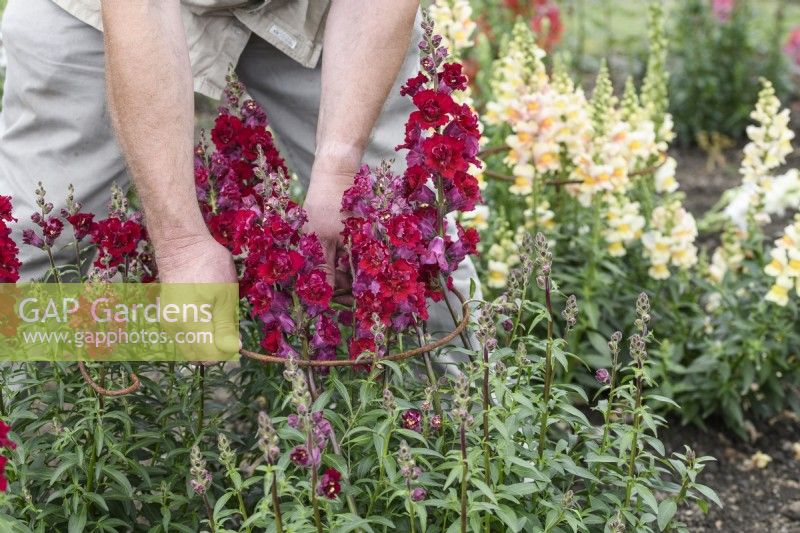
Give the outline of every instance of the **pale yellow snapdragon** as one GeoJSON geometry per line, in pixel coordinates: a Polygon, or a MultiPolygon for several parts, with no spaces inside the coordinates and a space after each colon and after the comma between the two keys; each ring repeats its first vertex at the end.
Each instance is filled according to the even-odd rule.
{"type": "Polygon", "coordinates": [[[640,213],[640,205],[636,202],[629,202],[625,196],[610,195],[606,203],[604,218],[606,224],[602,232],[608,246],[607,251],[612,257],[621,257],[626,255],[627,251],[626,247],[641,237],[645,224],[645,219],[640,213]]]}
{"type": "Polygon", "coordinates": [[[478,26],[472,18],[472,8],[468,0],[437,0],[430,6],[429,11],[437,31],[443,37],[442,44],[452,53],[457,56],[464,50],[473,46],[473,34],[478,26]]]}
{"type": "Polygon", "coordinates": [[[794,223],[786,227],[782,236],[775,241],[775,247],[770,251],[771,261],[764,269],[766,274],[776,279],[764,299],[780,306],[788,305],[790,292],[793,288],[795,293],[800,298],[800,213],[795,218],[794,223]]]}
{"type": "Polygon", "coordinates": [[[697,249],[694,243],[698,233],[694,217],[677,200],[664,205],[656,207],[652,213],[648,231],[643,234],[641,240],[644,247],[644,255],[651,263],[648,273],[652,278],[660,280],[668,279],[671,275],[670,266],[675,267],[679,270],[688,270],[697,263],[697,249]]]}

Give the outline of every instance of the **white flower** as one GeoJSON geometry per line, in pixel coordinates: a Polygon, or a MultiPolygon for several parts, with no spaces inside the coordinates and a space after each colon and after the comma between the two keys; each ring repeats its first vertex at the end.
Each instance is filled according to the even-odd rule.
{"type": "Polygon", "coordinates": [[[747,230],[747,215],[751,210],[752,206],[757,203],[759,194],[757,185],[751,183],[745,183],[739,187],[733,189],[727,194],[731,196],[731,199],[723,212],[738,229],[747,230]]]}
{"type": "Polygon", "coordinates": [[[605,214],[606,226],[603,230],[603,235],[608,245],[608,251],[611,256],[620,257],[626,255],[626,246],[641,236],[645,223],[644,218],[640,215],[639,204],[635,202],[628,202],[627,198],[611,196],[608,200],[608,206],[605,214]]]}
{"type": "Polygon", "coordinates": [[[472,19],[472,9],[468,0],[436,0],[430,7],[430,13],[434,23],[436,32],[443,36],[443,45],[458,56],[462,50],[473,46],[472,36],[477,26],[472,19]]]}
{"type": "Polygon", "coordinates": [[[463,225],[466,227],[476,228],[478,231],[482,231],[488,228],[488,223],[490,212],[488,205],[476,205],[472,211],[464,212],[461,216],[463,225]]]}
{"type": "Polygon", "coordinates": [[[780,306],[788,305],[790,289],[795,288],[796,295],[800,296],[800,214],[795,216],[795,222],[785,228],[783,235],[775,241],[775,246],[770,252],[771,261],[764,268],[764,272],[769,276],[775,278],[774,284],[765,296],[765,300],[773,302],[780,306]]]}
{"type": "Polygon", "coordinates": [[[675,177],[676,176],[677,162],[673,157],[668,157],[664,163],[657,170],[654,177],[655,187],[656,192],[661,193],[671,193],[678,189],[679,185],[675,177]]]}
{"type": "Polygon", "coordinates": [[[762,87],[756,107],[750,116],[756,122],[746,129],[750,141],[744,148],[744,156],[740,170],[744,186],[737,195],[733,196],[731,202],[737,202],[736,206],[729,205],[724,212],[741,228],[745,228],[748,213],[757,224],[765,224],[770,221],[770,215],[784,212],[788,208],[797,206],[800,201],[800,185],[796,171],[791,171],[781,176],[774,177],[769,173],[786,162],[786,156],[793,152],[792,141],[795,135],[790,126],[789,109],[781,110],[781,105],[770,82],[762,79],[762,87]],[[739,195],[748,195],[747,201],[739,195]]]}
{"type": "Polygon", "coordinates": [[[536,170],[532,164],[518,164],[513,168],[514,182],[509,188],[509,192],[513,194],[525,196],[530,194],[533,189],[533,182],[536,170]]]}
{"type": "Polygon", "coordinates": [[[489,271],[487,285],[492,288],[503,288],[507,285],[509,270],[509,266],[505,263],[498,261],[489,261],[488,266],[489,271]]]}
{"type": "Polygon", "coordinates": [[[783,175],[777,176],[763,184],[763,209],[766,214],[771,215],[784,216],[787,210],[796,210],[800,209],[800,171],[797,169],[791,169],[783,175]]]}
{"type": "Polygon", "coordinates": [[[674,201],[668,204],[656,207],[651,214],[650,229],[642,235],[641,241],[644,248],[644,256],[650,260],[651,266],[648,274],[655,279],[665,279],[670,276],[669,264],[681,270],[688,270],[697,263],[697,249],[694,243],[697,233],[695,218],[683,208],[679,201],[674,201]]]}

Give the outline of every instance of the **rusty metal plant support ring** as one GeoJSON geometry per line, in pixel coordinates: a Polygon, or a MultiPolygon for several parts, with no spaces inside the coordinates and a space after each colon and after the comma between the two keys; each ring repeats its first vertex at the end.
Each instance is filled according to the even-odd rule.
{"type": "MultiPolygon", "coordinates": [[[[462,303],[462,318],[451,332],[440,339],[416,348],[380,358],[365,358],[353,360],[338,359],[334,360],[306,360],[294,359],[298,366],[305,367],[336,367],[365,365],[385,361],[400,361],[427,353],[446,345],[462,333],[468,324],[470,316],[469,307],[465,298],[457,289],[451,290],[462,303]]],[[[240,353],[245,357],[265,363],[276,364],[286,364],[290,359],[271,355],[267,355],[242,349],[240,353]]]]}
{"type": "Polygon", "coordinates": [[[658,157],[658,161],[653,165],[649,167],[642,169],[629,173],[629,177],[634,177],[646,175],[657,172],[667,161],[667,153],[660,153],[658,157]]]}
{"type": "Polygon", "coordinates": [[[136,391],[141,387],[141,383],[138,377],[135,373],[131,373],[130,377],[132,381],[131,385],[122,389],[112,390],[103,387],[93,380],[86,367],[83,361],[79,361],[78,366],[81,374],[86,383],[98,394],[108,397],[116,397],[130,394],[136,391]]]}
{"type": "MultiPolygon", "coordinates": [[[[660,153],[655,164],[645,168],[628,173],[628,177],[635,177],[647,175],[658,171],[667,161],[667,153],[660,153]]],[[[507,182],[514,182],[516,178],[514,176],[490,170],[483,171],[484,176],[494,179],[507,182]]],[[[578,184],[584,183],[582,180],[549,180],[543,182],[544,185],[551,186],[558,186],[578,184]]]]}

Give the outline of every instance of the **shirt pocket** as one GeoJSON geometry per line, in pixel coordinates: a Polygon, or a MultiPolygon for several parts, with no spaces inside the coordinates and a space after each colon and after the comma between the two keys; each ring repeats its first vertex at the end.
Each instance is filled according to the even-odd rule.
{"type": "Polygon", "coordinates": [[[183,5],[198,15],[209,14],[222,11],[229,11],[235,9],[257,9],[262,7],[267,4],[270,4],[272,0],[180,0],[183,5]]]}

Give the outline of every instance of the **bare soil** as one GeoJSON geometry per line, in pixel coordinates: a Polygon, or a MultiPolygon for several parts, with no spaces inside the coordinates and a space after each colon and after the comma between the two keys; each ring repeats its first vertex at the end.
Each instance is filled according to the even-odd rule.
{"type": "Polygon", "coordinates": [[[683,444],[689,444],[699,456],[712,455],[718,460],[708,465],[698,480],[716,490],[724,505],[721,510],[712,504],[707,515],[699,507],[693,506],[679,511],[681,520],[688,525],[691,532],[800,533],[800,457],[793,447],[800,444],[800,420],[796,415],[787,413],[751,429],[752,442],[737,440],[724,430],[712,427],[705,431],[696,427],[672,426],[663,436],[673,451],[683,451],[683,444]],[[772,460],[762,469],[751,464],[751,457],[758,452],[768,455],[772,460]]]}

